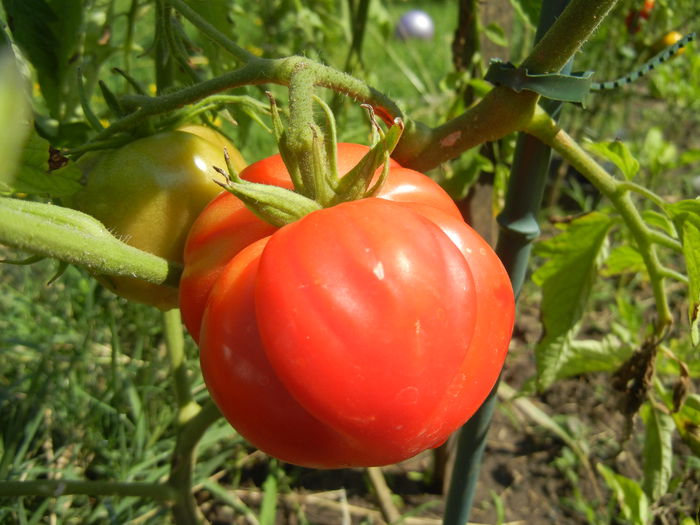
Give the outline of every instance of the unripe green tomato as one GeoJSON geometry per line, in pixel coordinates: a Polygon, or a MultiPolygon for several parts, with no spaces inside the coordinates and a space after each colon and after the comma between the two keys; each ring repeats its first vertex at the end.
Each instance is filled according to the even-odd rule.
{"type": "MultiPolygon", "coordinates": [[[[212,167],[217,166],[225,169],[224,146],[228,151],[235,169],[243,170],[245,162],[237,149],[224,137],[211,129],[201,126],[188,126],[180,130],[165,132],[134,141],[121,148],[84,157],[79,163],[83,167],[85,187],[65,203],[98,219],[116,236],[130,245],[177,263],[182,263],[184,242],[193,222],[200,212],[222,189],[213,180],[222,178],[212,167]]],[[[177,289],[170,286],[149,283],[135,278],[99,275],[97,279],[116,294],[131,300],[152,305],[164,310],[177,306],[177,289]]]]}

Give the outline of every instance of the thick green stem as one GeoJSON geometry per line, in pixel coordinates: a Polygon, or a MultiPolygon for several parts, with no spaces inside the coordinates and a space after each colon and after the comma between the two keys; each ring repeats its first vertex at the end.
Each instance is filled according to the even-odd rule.
{"type": "MultiPolygon", "coordinates": [[[[139,108],[97,135],[93,140],[98,141],[134,127],[150,116],[167,112],[202,99],[214,93],[244,85],[272,83],[288,86],[292,76],[302,62],[314,84],[351,97],[358,102],[371,105],[380,118],[390,124],[397,117],[402,117],[405,124],[404,134],[392,156],[404,165],[420,170],[428,170],[483,142],[495,140],[514,132],[523,130],[533,115],[538,96],[530,92],[516,93],[505,87],[496,87],[476,105],[459,117],[434,129],[406,118],[396,104],[385,95],[358,79],[329,67],[298,57],[279,59],[266,59],[258,58],[235,45],[224,35],[204,20],[181,0],[169,0],[172,6],[205,34],[221,45],[244,64],[241,68],[218,77],[155,99],[144,97],[125,97],[124,104],[139,108]]],[[[614,6],[616,0],[574,0],[523,64],[533,72],[544,72],[559,69],[576,51],[598,26],[607,12],[614,6]]]]}
{"type": "Polygon", "coordinates": [[[152,283],[177,286],[181,271],[181,267],[162,258],[127,245],[116,238],[97,220],[83,213],[70,209],[53,205],[8,198],[0,198],[0,243],[36,254],[57,259],[84,267],[95,273],[139,278],[152,283]]]}
{"type": "MultiPolygon", "coordinates": [[[[517,93],[505,87],[496,87],[477,104],[460,116],[433,130],[426,130],[419,125],[409,126],[393,155],[402,165],[421,171],[430,169],[485,141],[493,141],[511,133],[524,130],[533,114],[537,98],[534,93],[525,91],[517,93]]],[[[541,38],[521,66],[533,73],[559,71],[574,55],[585,41],[589,38],[618,0],[573,0],[541,38]]]]}
{"type": "Polygon", "coordinates": [[[131,0],[131,4],[127,15],[126,30],[123,52],[123,68],[127,73],[131,73],[131,57],[133,49],[133,43],[134,31],[139,4],[139,0],[131,0]]]}
{"type": "Polygon", "coordinates": [[[38,496],[43,497],[57,497],[69,495],[112,496],[148,498],[160,501],[171,501],[175,499],[176,493],[169,485],[156,483],[129,482],[90,481],[55,479],[53,480],[9,481],[0,481],[0,497],[38,496]]]}
{"type": "Polygon", "coordinates": [[[432,130],[418,129],[407,125],[403,136],[392,156],[404,166],[420,171],[427,171],[446,161],[459,156],[462,152],[489,141],[495,141],[514,132],[522,130],[533,117],[538,98],[535,93],[525,91],[518,93],[504,87],[496,87],[491,91],[477,104],[460,116],[432,130]]]}
{"type": "Polygon", "coordinates": [[[257,58],[257,57],[248,51],[238,46],[190,7],[182,0],[168,0],[169,3],[183,16],[188,20],[204,34],[228,52],[241,63],[246,63],[257,58]]]}
{"type": "Polygon", "coordinates": [[[169,5],[166,5],[165,0],[156,0],[155,33],[154,31],[155,39],[154,43],[155,51],[155,72],[157,91],[160,95],[173,85],[174,77],[174,64],[170,46],[170,40],[168,37],[171,31],[171,9],[169,5]]]}
{"type": "Polygon", "coordinates": [[[178,409],[177,420],[179,424],[188,421],[192,415],[196,414],[200,407],[192,398],[191,387],[187,372],[185,353],[185,347],[181,317],[179,309],[171,309],[163,313],[163,317],[165,340],[171,363],[174,388],[176,401],[178,409]]]}
{"type": "Polygon", "coordinates": [[[209,401],[203,405],[199,411],[191,415],[188,420],[183,422],[179,428],[175,447],[171,461],[171,470],[168,482],[169,487],[176,492],[175,503],[173,507],[173,514],[176,525],[192,525],[202,522],[192,491],[193,483],[192,476],[197,444],[206,430],[217,420],[222,416],[213,401],[209,401]]]}
{"type": "Polygon", "coordinates": [[[571,0],[554,22],[536,43],[529,55],[520,66],[532,73],[542,73],[559,71],[569,62],[598,27],[619,0],[571,0]]]}
{"type": "Polygon", "coordinates": [[[301,187],[295,187],[296,191],[311,199],[316,200],[321,189],[314,170],[313,153],[314,132],[315,124],[313,114],[313,93],[315,78],[307,64],[300,62],[296,66],[290,79],[289,88],[289,127],[283,135],[283,144],[280,145],[284,152],[285,161],[293,180],[300,179],[301,187]]]}
{"type": "Polygon", "coordinates": [[[527,131],[553,148],[596,187],[610,201],[622,218],[634,239],[649,275],[657,310],[656,333],[658,337],[663,336],[673,320],[665,290],[665,279],[669,271],[663,267],[658,257],[655,244],[660,239],[645,223],[639,211],[631,199],[629,183],[625,181],[618,181],[603,168],[574,140],[543,112],[532,122],[527,131]]]}

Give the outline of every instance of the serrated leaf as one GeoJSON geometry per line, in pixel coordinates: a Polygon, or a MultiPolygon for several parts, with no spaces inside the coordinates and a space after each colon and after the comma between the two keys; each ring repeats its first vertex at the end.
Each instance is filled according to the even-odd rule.
{"type": "Polygon", "coordinates": [[[668,215],[650,209],[641,211],[642,217],[647,224],[664,232],[673,238],[677,237],[674,226],[668,215]]]}
{"type": "Polygon", "coordinates": [[[586,148],[591,152],[613,163],[622,173],[627,180],[630,180],[638,173],[640,165],[638,160],[633,157],[631,152],[625,143],[618,141],[610,142],[587,143],[586,148]]]}
{"type": "Polygon", "coordinates": [[[606,259],[605,266],[601,271],[601,275],[608,276],[619,275],[633,273],[639,273],[648,278],[647,270],[641,255],[634,245],[621,245],[614,248],[606,259]]]}
{"type": "Polygon", "coordinates": [[[700,213],[700,200],[685,200],[666,206],[667,211],[674,221],[681,240],[689,282],[688,288],[689,316],[691,339],[694,345],[700,343],[700,213]]]}
{"type": "Polygon", "coordinates": [[[557,374],[556,380],[582,374],[596,372],[611,372],[617,369],[631,354],[632,350],[613,335],[608,335],[601,340],[568,340],[564,349],[566,357],[557,374]]]}
{"type": "Polygon", "coordinates": [[[0,191],[7,193],[22,193],[52,197],[63,197],[71,195],[81,188],[80,179],[82,174],[75,164],[70,164],[57,170],[49,171],[49,162],[50,148],[49,143],[33,131],[22,150],[19,168],[13,177],[0,177],[0,191]]]}
{"type": "Polygon", "coordinates": [[[620,507],[620,511],[626,523],[637,525],[647,525],[651,519],[651,514],[649,506],[649,501],[641,487],[636,481],[616,473],[608,467],[601,463],[597,463],[597,467],[598,471],[603,477],[607,485],[613,492],[620,507]]]}
{"type": "Polygon", "coordinates": [[[604,247],[608,231],[612,223],[611,217],[599,212],[595,212],[586,215],[568,224],[563,232],[549,240],[539,243],[535,247],[535,254],[545,259],[545,263],[533,274],[532,280],[542,289],[541,315],[544,331],[535,351],[537,363],[538,381],[540,388],[546,388],[555,379],[570,355],[571,342],[576,331],[576,326],[582,316],[589,297],[591,288],[596,279],[600,255],[604,247]]]}
{"type": "Polygon", "coordinates": [[[669,415],[661,412],[648,403],[642,407],[641,415],[645,425],[643,456],[644,475],[642,484],[644,491],[653,504],[666,494],[671,477],[673,453],[672,438],[675,427],[673,420],[669,415]]]}

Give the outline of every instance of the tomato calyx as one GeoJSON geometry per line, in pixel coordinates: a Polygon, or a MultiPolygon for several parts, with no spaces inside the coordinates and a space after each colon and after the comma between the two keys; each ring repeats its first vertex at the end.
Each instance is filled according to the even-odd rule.
{"type": "Polygon", "coordinates": [[[290,146],[275,102],[271,99],[273,126],[281,156],[294,186],[293,190],[272,185],[256,183],[244,180],[227,160],[227,171],[215,167],[225,178],[225,182],[216,182],[237,197],[256,215],[277,228],[293,222],[314,211],[347,202],[371,197],[377,194],[388,174],[390,156],[400,138],[404,128],[403,122],[398,117],[386,132],[378,125],[370,108],[368,108],[374,132],[374,144],[363,158],[343,177],[339,176],[336,162],[337,144],[334,119],[328,106],[318,98],[314,97],[324,110],[328,121],[329,137],[325,137],[318,126],[312,126],[311,148],[298,150],[290,146]],[[383,166],[381,174],[377,177],[375,172],[383,166]]]}
{"type": "MultiPolygon", "coordinates": [[[[215,170],[226,177],[226,183],[215,182],[237,197],[256,215],[267,222],[275,226],[280,227],[295,221],[308,214],[322,208],[317,202],[293,191],[271,185],[250,182],[242,179],[236,172],[229,169],[228,173],[220,168],[214,166],[215,170]]],[[[224,154],[228,160],[228,153],[224,154]]]]}

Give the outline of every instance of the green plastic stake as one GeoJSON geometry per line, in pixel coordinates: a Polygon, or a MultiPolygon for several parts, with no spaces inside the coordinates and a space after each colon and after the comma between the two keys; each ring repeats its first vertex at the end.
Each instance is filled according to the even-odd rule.
{"type": "MultiPolygon", "coordinates": [[[[525,278],[532,244],[540,232],[538,216],[551,159],[551,150],[531,135],[519,134],[503,212],[498,217],[500,232],[496,250],[510,276],[516,297],[518,296],[525,278]]],[[[447,497],[445,513],[443,520],[444,525],[463,525],[468,522],[473,503],[488,431],[495,407],[498,384],[496,384],[489,396],[476,413],[459,431],[455,462],[447,497]]],[[[541,11],[536,40],[540,39],[567,5],[569,0],[544,0],[541,11]]],[[[560,102],[549,100],[542,104],[553,116],[559,111],[560,102]]],[[[562,71],[568,73],[571,69],[571,62],[562,71]]]]}

